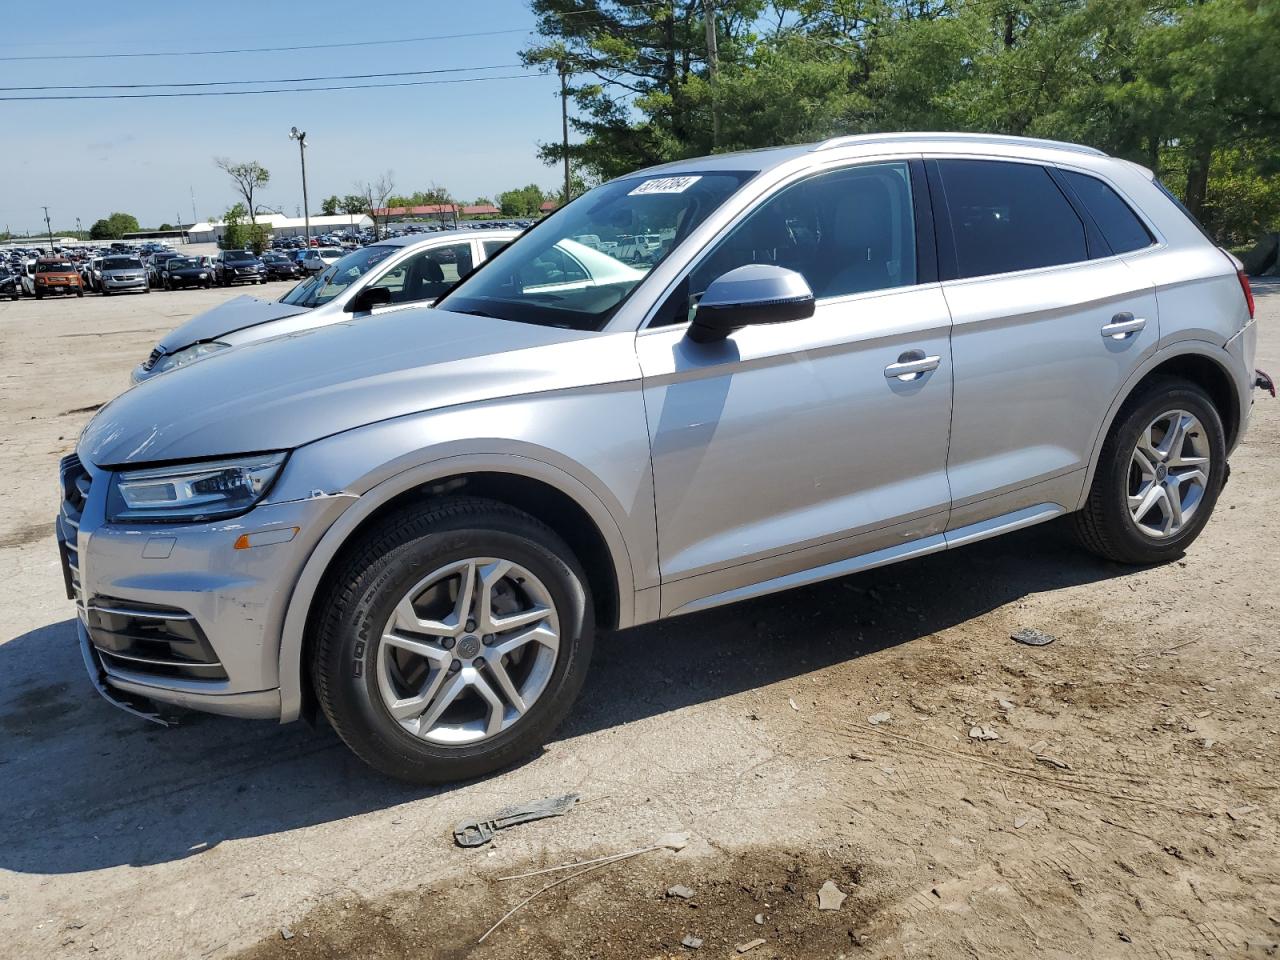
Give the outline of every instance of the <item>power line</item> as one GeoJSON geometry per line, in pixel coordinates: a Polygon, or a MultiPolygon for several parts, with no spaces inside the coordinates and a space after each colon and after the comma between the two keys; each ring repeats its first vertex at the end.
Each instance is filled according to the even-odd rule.
{"type": "Polygon", "coordinates": [[[295,93],[346,90],[380,89],[394,87],[410,87],[427,85],[484,82],[501,80],[542,78],[543,74],[524,73],[522,74],[440,80],[410,81],[371,84],[281,88],[254,90],[190,91],[159,93],[46,95],[19,97],[0,96],[0,102],[21,102],[134,99],[255,95],[281,93],[295,93]]]}
{"type": "MultiPolygon", "coordinates": [[[[207,56],[254,53],[286,52],[389,45],[505,35],[531,32],[533,28],[527,27],[392,39],[338,42],[269,47],[184,51],[154,51],[123,53],[61,54],[0,56],[0,62],[124,59],[141,58],[207,56]]],[[[671,0],[642,0],[634,3],[617,3],[620,8],[634,9],[666,5],[671,0]]],[[[558,18],[603,12],[596,9],[585,9],[555,14],[558,18]]]]}
{"type": "Polygon", "coordinates": [[[426,70],[349,75],[317,76],[313,77],[193,82],[58,85],[0,87],[0,92],[76,90],[179,88],[191,88],[215,86],[278,83],[304,83],[339,80],[376,79],[450,73],[522,68],[524,64],[510,63],[469,67],[442,68],[426,70]]]}

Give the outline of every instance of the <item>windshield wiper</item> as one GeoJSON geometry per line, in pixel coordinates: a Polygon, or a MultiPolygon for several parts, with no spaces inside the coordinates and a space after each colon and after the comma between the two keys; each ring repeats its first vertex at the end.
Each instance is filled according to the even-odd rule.
{"type": "Polygon", "coordinates": [[[449,311],[458,313],[494,319],[505,319],[505,318],[480,310],[463,310],[462,309],[449,311]]]}

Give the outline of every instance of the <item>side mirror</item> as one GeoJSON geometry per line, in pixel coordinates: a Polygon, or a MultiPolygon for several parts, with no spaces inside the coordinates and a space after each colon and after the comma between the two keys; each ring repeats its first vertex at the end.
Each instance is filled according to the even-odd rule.
{"type": "Polygon", "coordinates": [[[391,304],[391,290],[385,287],[369,286],[354,295],[344,308],[345,312],[357,313],[370,311],[376,307],[391,304]]]}
{"type": "Polygon", "coordinates": [[[749,264],[724,273],[710,284],[700,300],[686,336],[697,344],[721,341],[736,330],[749,325],[779,323],[812,317],[815,308],[814,296],[805,278],[797,272],[767,264],[749,264]]]}

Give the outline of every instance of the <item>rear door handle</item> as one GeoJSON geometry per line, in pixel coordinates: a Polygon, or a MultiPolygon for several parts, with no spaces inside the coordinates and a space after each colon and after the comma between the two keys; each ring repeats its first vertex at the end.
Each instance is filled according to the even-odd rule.
{"type": "Polygon", "coordinates": [[[1113,316],[1112,321],[1101,328],[1101,337],[1117,340],[1122,340],[1142,330],[1145,326],[1146,318],[1135,318],[1133,314],[1128,312],[1121,312],[1113,316]]]}
{"type": "Polygon", "coordinates": [[[887,379],[897,379],[904,382],[915,381],[925,374],[936,369],[940,364],[940,356],[926,356],[923,350],[916,349],[902,353],[896,362],[887,366],[884,370],[884,374],[887,379]]]}

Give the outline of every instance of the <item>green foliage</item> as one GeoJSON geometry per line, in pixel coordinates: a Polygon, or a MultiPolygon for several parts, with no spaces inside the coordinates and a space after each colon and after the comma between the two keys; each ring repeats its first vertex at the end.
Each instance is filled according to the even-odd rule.
{"type": "Polygon", "coordinates": [[[232,250],[239,249],[250,249],[260,255],[267,246],[267,229],[260,224],[249,220],[247,207],[242,203],[238,202],[227,210],[223,217],[224,225],[220,246],[224,249],[232,250]]]}
{"type": "Polygon", "coordinates": [[[540,187],[535,184],[530,184],[524,187],[506,191],[498,195],[497,203],[503,215],[509,217],[532,217],[538,215],[541,204],[547,199],[540,187]]]}
{"type": "Polygon", "coordinates": [[[341,205],[341,199],[336,195],[331,195],[323,200],[321,206],[322,214],[326,216],[333,216],[338,213],[341,205]]]}
{"type": "Polygon", "coordinates": [[[119,239],[127,233],[137,232],[141,229],[138,220],[133,216],[126,213],[117,212],[104,219],[99,220],[92,224],[89,233],[91,239],[98,240],[119,239]]]}
{"type": "Polygon", "coordinates": [[[348,194],[341,199],[336,208],[342,213],[349,216],[357,216],[365,214],[368,210],[368,203],[365,197],[358,194],[348,194]]]}
{"type": "Polygon", "coordinates": [[[172,231],[176,229],[171,223],[165,222],[160,225],[157,229],[160,231],[172,231]]]}
{"type": "Polygon", "coordinates": [[[386,207],[404,207],[449,204],[456,202],[450,192],[445,188],[436,184],[430,184],[426,190],[420,190],[408,195],[394,195],[387,198],[386,207]]]}
{"type": "MultiPolygon", "coordinates": [[[[628,4],[623,0],[531,0],[541,36],[522,56],[530,65],[567,70],[575,141],[568,149],[576,170],[608,178],[655,163],[713,152],[809,141],[839,134],[902,129],[977,130],[1084,142],[1148,166],[1160,175],[1221,241],[1280,226],[1276,203],[1280,147],[1280,4],[1273,0],[723,0],[714,0],[720,61],[717,76],[710,75],[701,3],[628,4]]],[[[561,143],[541,146],[542,159],[557,167],[564,157],[561,143]]]]}

